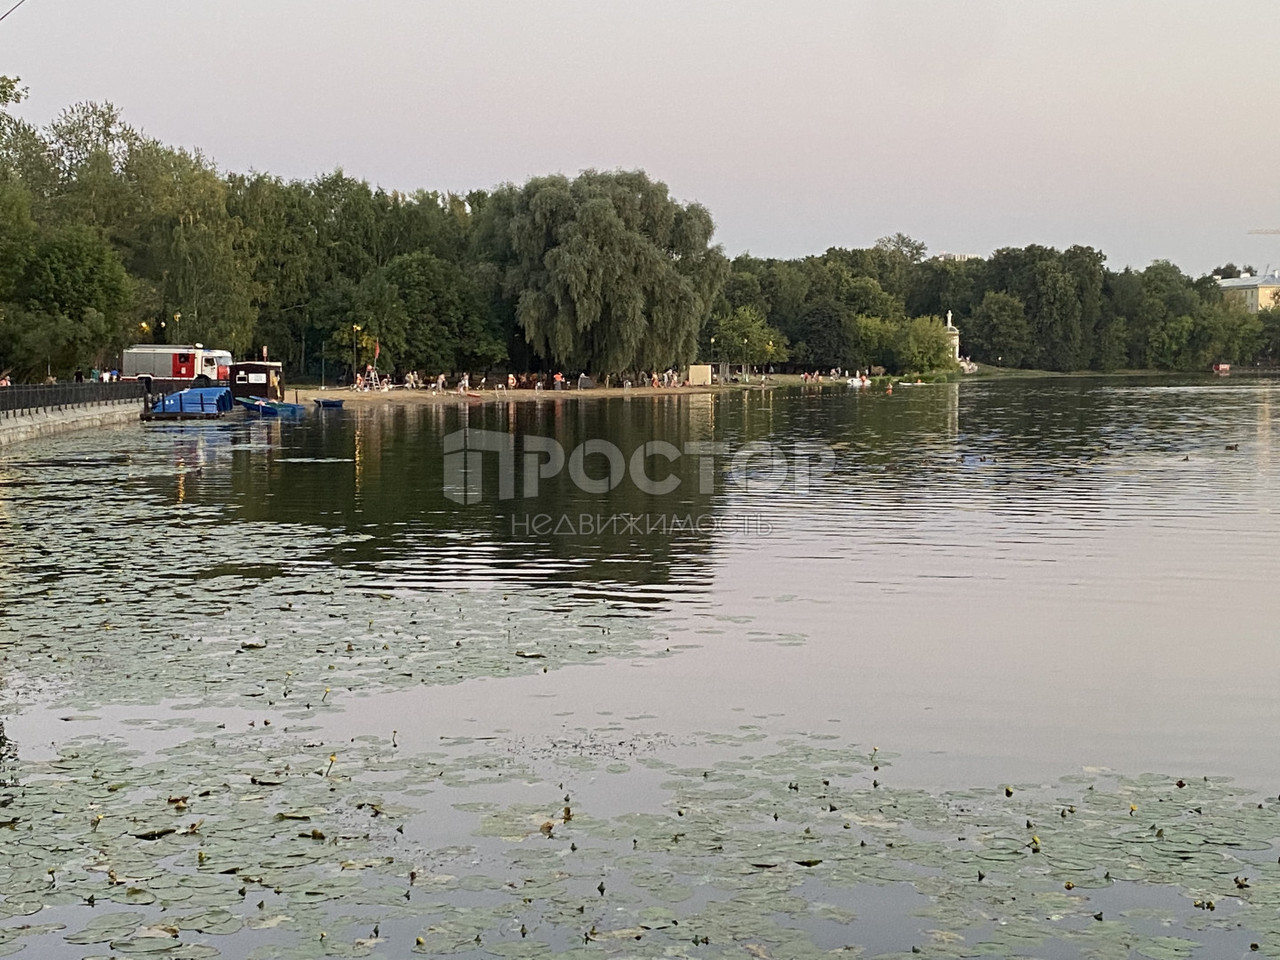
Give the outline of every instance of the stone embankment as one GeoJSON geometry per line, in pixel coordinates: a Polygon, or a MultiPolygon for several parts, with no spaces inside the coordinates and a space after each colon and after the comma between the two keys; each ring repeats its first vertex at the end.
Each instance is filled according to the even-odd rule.
{"type": "Polygon", "coordinates": [[[65,432],[96,429],[139,421],[142,400],[138,397],[126,398],[0,410],[0,448],[14,443],[65,432]]]}

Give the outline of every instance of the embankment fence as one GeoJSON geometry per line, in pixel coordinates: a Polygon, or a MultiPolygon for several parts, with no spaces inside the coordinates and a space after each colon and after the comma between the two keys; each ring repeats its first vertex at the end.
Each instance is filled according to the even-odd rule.
{"type": "Polygon", "coordinates": [[[107,402],[114,402],[135,399],[141,402],[144,395],[143,385],[135,381],[123,382],[98,382],[43,384],[17,384],[7,387],[0,387],[0,416],[5,418],[24,415],[38,410],[57,409],[107,402]]]}

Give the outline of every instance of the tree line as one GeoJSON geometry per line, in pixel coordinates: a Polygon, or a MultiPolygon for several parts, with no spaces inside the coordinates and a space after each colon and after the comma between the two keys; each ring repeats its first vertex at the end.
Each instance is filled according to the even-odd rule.
{"type": "Polygon", "coordinates": [[[112,104],[77,103],[40,128],[11,113],[25,92],[17,78],[0,77],[0,367],[25,380],[112,364],[122,347],[139,342],[204,343],[249,356],[265,346],[293,377],[334,379],[375,359],[384,371],[434,373],[503,369],[619,377],[698,361],[920,371],[947,366],[950,353],[943,318],[951,311],[975,360],[1059,370],[1149,367],[1184,369],[1273,355],[1277,338],[1269,315],[1248,315],[1223,301],[1212,278],[1193,280],[1167,262],[1114,274],[1091,247],[1002,249],[985,260],[927,260],[924,245],[900,234],[866,249],[835,249],[802,259],[725,258],[706,208],[672,199],[666,185],[637,170],[554,175],[467,193],[385,191],[337,170],[307,181],[221,171],[200,151],[170,146],[131,127],[112,104]]]}
{"type": "Polygon", "coordinates": [[[1178,371],[1207,370],[1213,362],[1273,362],[1280,356],[1280,309],[1270,308],[1251,315],[1241,304],[1224,297],[1214,276],[1237,276],[1242,272],[1230,263],[1201,278],[1193,279],[1167,261],[1156,261],[1144,269],[1109,270],[1102,251],[1078,245],[1063,251],[1037,245],[999,249],[986,258],[952,259],[926,258],[924,245],[900,234],[882,239],[871,249],[837,249],[798,260],[763,260],[746,256],[735,259],[723,295],[734,311],[750,311],[791,342],[791,357],[808,366],[863,365],[877,355],[892,369],[922,369],[927,328],[916,329],[922,318],[950,315],[961,329],[962,352],[976,361],[1004,366],[1062,371],[1148,369],[1178,371]]]}

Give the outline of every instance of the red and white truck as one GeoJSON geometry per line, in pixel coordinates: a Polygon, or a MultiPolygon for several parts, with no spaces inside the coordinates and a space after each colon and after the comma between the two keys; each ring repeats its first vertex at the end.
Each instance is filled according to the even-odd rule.
{"type": "Polygon", "coordinates": [[[232,356],[229,351],[209,349],[200,344],[188,345],[137,345],[124,349],[122,357],[121,379],[142,381],[149,392],[169,392],[186,388],[225,384],[229,381],[232,356]]]}

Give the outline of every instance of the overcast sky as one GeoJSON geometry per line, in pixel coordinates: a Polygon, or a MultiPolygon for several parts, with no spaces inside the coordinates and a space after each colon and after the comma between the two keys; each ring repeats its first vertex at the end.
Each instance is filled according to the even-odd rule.
{"type": "Polygon", "coordinates": [[[412,0],[218,0],[28,0],[0,24],[0,73],[20,75],[31,95],[19,112],[41,125],[76,100],[109,100],[123,109],[127,121],[167,143],[200,147],[224,169],[305,178],[337,168],[388,188],[467,191],[550,172],[642,167],[681,200],[698,200],[712,210],[725,251],[787,258],[870,243],[900,230],[941,251],[987,254],[1000,246],[1089,244],[1104,250],[1113,269],[1164,258],[1197,275],[1225,261],[1280,265],[1280,236],[1247,235],[1250,228],[1280,228],[1280,48],[1270,27],[1280,13],[1274,2],[918,0],[779,2],[459,0],[451,4],[412,0]]]}

